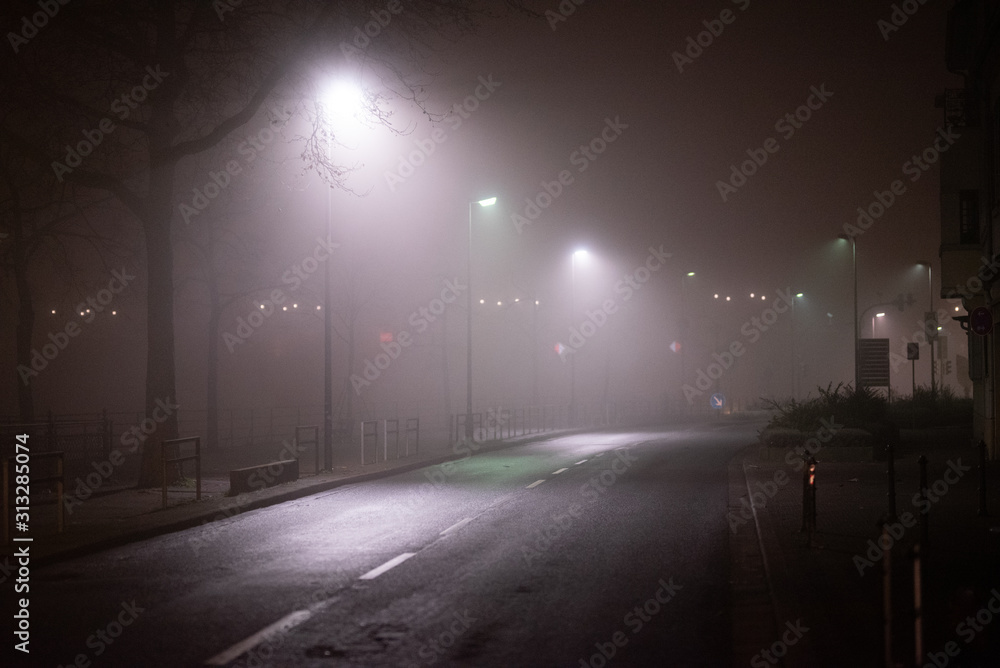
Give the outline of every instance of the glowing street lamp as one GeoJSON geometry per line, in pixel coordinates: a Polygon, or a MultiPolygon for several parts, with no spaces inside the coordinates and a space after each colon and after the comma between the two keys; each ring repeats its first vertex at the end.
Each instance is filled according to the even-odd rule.
{"type": "MultiPolygon", "coordinates": [[[[935,369],[934,358],[934,342],[937,336],[936,332],[927,337],[930,350],[931,388],[931,392],[932,400],[936,395],[935,369]]],[[[934,308],[934,298],[932,282],[932,266],[930,262],[924,261],[919,261],[916,266],[926,266],[928,274],[929,304],[929,313],[935,313],[934,308]]]]}
{"type": "Polygon", "coordinates": [[[473,206],[477,204],[481,207],[489,207],[495,205],[497,201],[496,196],[469,203],[468,245],[467,260],[467,384],[465,434],[467,440],[471,441],[473,434],[472,416],[473,412],[472,391],[472,278],[473,210],[473,206]]]}
{"type": "Polygon", "coordinates": [[[877,339],[876,332],[876,319],[885,317],[885,312],[879,312],[874,315],[872,319],[872,337],[877,339]]]}
{"type": "MultiPolygon", "coordinates": [[[[571,260],[571,321],[570,325],[572,326],[572,319],[576,313],[575,286],[576,265],[577,261],[585,261],[589,256],[589,252],[584,249],[578,249],[572,253],[571,260]]],[[[569,415],[569,427],[575,426],[576,418],[575,381],[575,361],[576,357],[575,352],[570,357],[570,392],[569,415]]]]}
{"type": "MultiPolygon", "coordinates": [[[[322,306],[324,330],[324,434],[323,438],[324,460],[326,467],[332,470],[333,398],[332,361],[333,334],[330,266],[332,262],[324,262],[324,298],[322,306]]],[[[339,81],[328,88],[317,101],[324,119],[328,124],[344,122],[346,118],[353,117],[361,106],[363,95],[360,89],[344,81],[339,81]]],[[[332,187],[327,187],[326,238],[332,238],[332,187]]],[[[327,145],[327,159],[332,160],[332,142],[327,145]]]]}
{"type": "Polygon", "coordinates": [[[860,337],[858,319],[858,291],[857,268],[857,261],[856,238],[846,234],[842,234],[837,237],[851,244],[852,252],[853,278],[854,304],[853,310],[854,324],[853,336],[854,340],[854,359],[855,381],[855,391],[859,390],[860,382],[859,351],[859,339],[860,337]]]}

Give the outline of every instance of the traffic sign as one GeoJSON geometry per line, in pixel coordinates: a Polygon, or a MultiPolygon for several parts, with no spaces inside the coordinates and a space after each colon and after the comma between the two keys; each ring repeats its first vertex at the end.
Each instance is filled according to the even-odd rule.
{"type": "Polygon", "coordinates": [[[907,360],[919,360],[919,343],[907,343],[907,360]]]}
{"type": "Polygon", "coordinates": [[[993,320],[991,311],[986,306],[979,306],[972,310],[969,317],[969,326],[971,331],[981,336],[986,336],[993,330],[993,320]]]}
{"type": "Polygon", "coordinates": [[[710,400],[710,404],[712,408],[722,408],[725,404],[725,398],[723,394],[719,393],[716,393],[711,396],[710,400]]]}

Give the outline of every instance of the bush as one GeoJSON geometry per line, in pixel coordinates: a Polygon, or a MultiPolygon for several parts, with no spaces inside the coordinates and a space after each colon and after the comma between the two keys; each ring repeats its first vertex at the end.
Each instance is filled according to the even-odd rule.
{"type": "Polygon", "coordinates": [[[929,386],[918,386],[912,395],[894,400],[889,409],[892,419],[905,427],[921,428],[971,424],[973,417],[973,407],[972,398],[957,397],[951,387],[945,386],[937,389],[936,397],[932,397],[929,386]]]}
{"type": "Polygon", "coordinates": [[[873,389],[868,387],[856,389],[849,384],[840,383],[834,388],[831,382],[826,388],[818,387],[819,396],[801,401],[791,399],[783,402],[774,400],[768,400],[768,407],[778,412],[768,424],[768,428],[787,428],[805,432],[816,431],[821,425],[821,420],[832,418],[844,427],[865,429],[870,431],[873,425],[888,422],[888,402],[873,389]]]}

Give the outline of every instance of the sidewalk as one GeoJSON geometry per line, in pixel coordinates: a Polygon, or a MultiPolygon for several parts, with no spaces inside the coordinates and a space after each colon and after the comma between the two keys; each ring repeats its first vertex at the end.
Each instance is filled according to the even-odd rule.
{"type": "MultiPolygon", "coordinates": [[[[292,500],[345,485],[371,480],[463,458],[462,454],[455,454],[449,444],[441,442],[422,446],[420,454],[363,466],[359,464],[339,464],[335,455],[333,471],[302,474],[298,480],[232,497],[224,496],[229,488],[229,475],[221,475],[215,466],[205,467],[216,472],[203,475],[201,501],[196,500],[193,480],[189,485],[168,487],[168,507],[163,510],[161,489],[123,489],[73,504],[72,511],[65,514],[65,532],[56,533],[57,507],[54,502],[31,505],[30,533],[14,535],[31,536],[32,563],[42,565],[80,556],[223,519],[244,512],[292,500]]],[[[482,443],[477,452],[482,453],[587,430],[556,430],[482,443]]],[[[313,469],[312,452],[302,453],[301,465],[307,472],[313,469]]],[[[192,466],[188,463],[186,474],[191,475],[192,466]]],[[[66,495],[74,491],[67,484],[66,495]]]]}
{"type": "Polygon", "coordinates": [[[893,659],[898,666],[1000,666],[1000,623],[990,626],[1000,605],[1000,557],[987,553],[987,532],[1000,523],[1000,462],[988,462],[988,508],[995,517],[978,517],[979,454],[960,430],[904,431],[895,462],[897,524],[893,525],[894,537],[882,539],[881,520],[888,510],[886,463],[849,463],[825,461],[822,448],[817,454],[817,529],[810,542],[802,527],[802,473],[786,463],[761,461],[758,445],[745,449],[730,462],[730,510],[732,567],[734,666],[885,666],[883,622],[883,546],[888,544],[892,555],[893,659]],[[919,520],[926,509],[929,520],[928,543],[924,548],[924,642],[920,664],[916,663],[915,650],[912,546],[920,534],[919,520]],[[928,457],[927,480],[932,496],[925,501],[919,497],[919,454],[928,457]]]}

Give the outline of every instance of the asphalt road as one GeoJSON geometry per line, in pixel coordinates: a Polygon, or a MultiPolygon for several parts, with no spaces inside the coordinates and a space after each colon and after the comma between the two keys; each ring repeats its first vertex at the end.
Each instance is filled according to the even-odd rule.
{"type": "Polygon", "coordinates": [[[755,438],[751,426],[704,425],[644,431],[574,435],[517,447],[314,495],[300,500],[237,515],[204,526],[34,571],[31,576],[32,666],[429,666],[718,666],[730,663],[729,571],[726,463],[737,450],[755,438]]]}

